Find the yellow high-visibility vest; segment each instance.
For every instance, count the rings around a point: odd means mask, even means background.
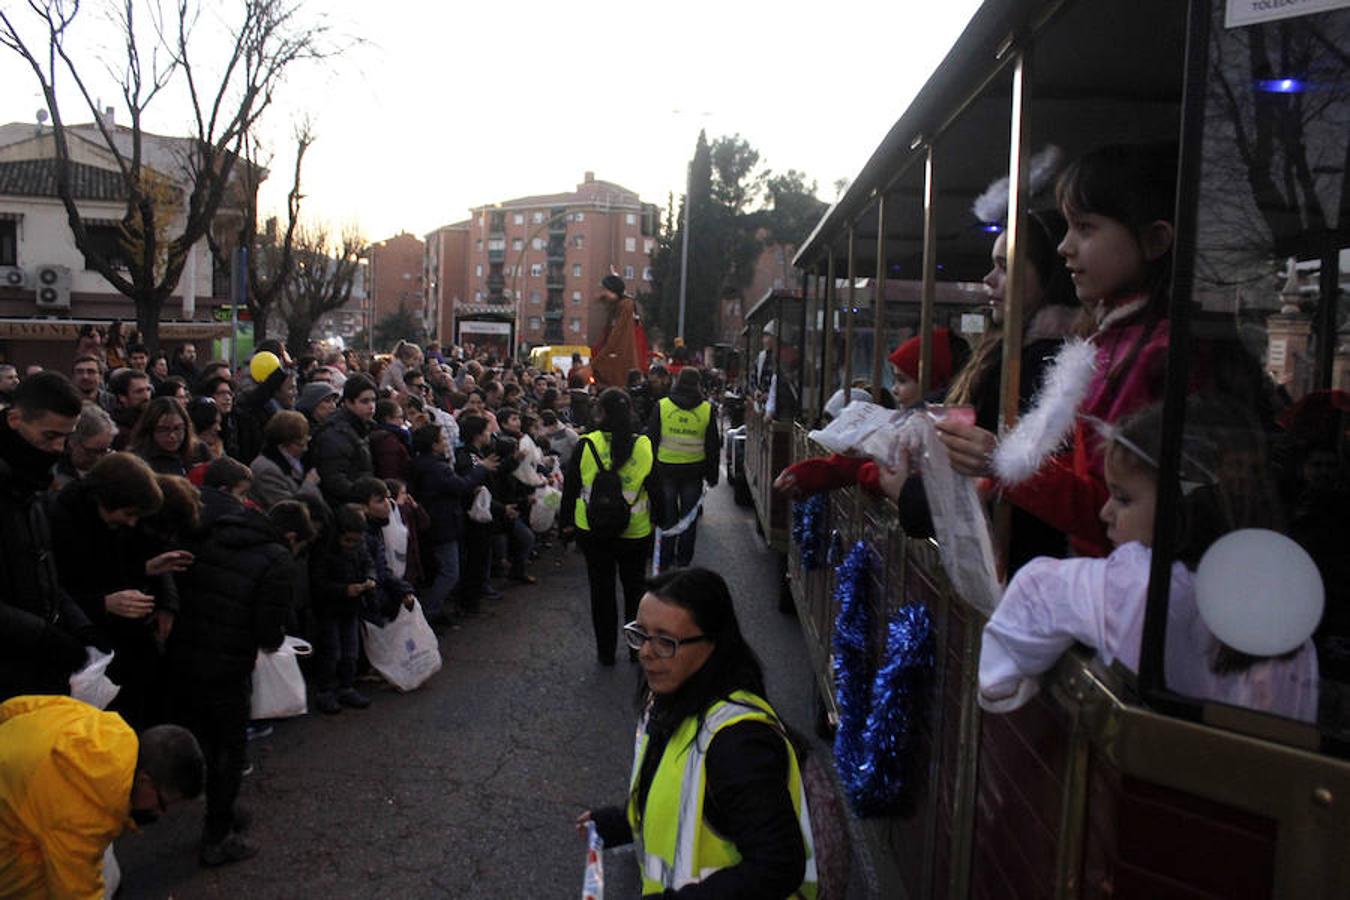
[[[653,468],[653,455],[651,441],[646,435],[638,435],[635,440],[631,455],[617,471],[623,486],[623,494],[630,507],[630,516],[627,528],[620,534],[620,538],[642,538],[652,533],[652,527],[648,495],[644,485]],[[599,472],[595,459],[596,454],[607,469],[611,468],[610,434],[596,430],[583,435],[574,452],[580,455],[580,471],[582,486],[574,514],[574,524],[579,529],[590,531],[585,505],[590,497],[592,485]],[[586,451],[581,442],[590,442],[595,448],[595,454]]]
[[[767,701],[748,691],[737,691],[709,708],[700,729],[697,717],[688,717],[669,738],[649,790],[640,822],[636,809],[638,784],[648,741],[645,716],[638,729],[627,811],[637,845],[642,874],[643,895],[652,895],[701,881],[713,873],[736,864],[743,858],[735,846],[710,828],[704,817],[706,753],[717,731],[743,721],[765,722],[781,732],[779,720]],[[810,819],[796,754],[784,735],[789,761],[788,789],[800,823],[806,854],[804,880],[792,897],[815,898],[819,889]]]
[[[681,464],[702,462],[706,459],[705,444],[706,433],[711,423],[711,404],[705,400],[691,410],[683,409],[667,397],[659,401],[661,437],[657,458],[660,463]]]

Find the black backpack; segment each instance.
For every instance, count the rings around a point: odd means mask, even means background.
[[[601,538],[617,538],[627,529],[631,515],[631,507],[624,496],[622,481],[618,471],[605,467],[592,441],[583,440],[593,456],[599,470],[592,483],[590,495],[586,503],[587,524],[592,535]]]

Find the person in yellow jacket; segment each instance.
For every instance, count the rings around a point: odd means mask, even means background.
[[[684,527],[675,535],[663,536],[657,550],[662,571],[673,566],[686,567],[692,564],[704,482],[711,488],[718,484],[721,453],[721,440],[715,407],[703,397],[701,372],[695,368],[687,367],[680,370],[674,388],[654,406],[646,430],[653,441],[662,490],[665,520],[658,523],[662,529],[669,531]]]
[[[619,624],[615,606],[615,572],[623,589],[625,621],[634,617],[643,591],[643,582],[653,543],[653,515],[659,516],[660,492],[656,483],[652,445],[649,437],[635,433],[631,401],[623,389],[609,388],[601,393],[592,412],[593,429],[580,438],[565,472],[559,524],[564,541],[575,536],[586,559],[597,658],[602,665],[614,666]],[[603,489],[604,480],[616,471],[621,482],[622,497],[609,497]],[[610,506],[608,515],[600,507],[611,498],[621,509],[617,528]]]
[[[645,683],[627,806],[588,810],[576,820],[580,833],[592,821],[607,848],[636,841],[644,896],[762,900],[817,897],[816,863],[808,808],[797,753],[765,695],[762,668],[741,633],[725,580],[707,569],[691,568],[667,572],[650,580],[635,621],[625,627],[625,640],[639,651]]]
[[[205,777],[201,751],[191,733],[179,726],[163,725],[147,729],[140,737],[117,715],[65,696],[22,695],[0,704],[0,898],[103,898],[103,857],[108,845],[127,828],[151,822],[176,803],[200,795]]]

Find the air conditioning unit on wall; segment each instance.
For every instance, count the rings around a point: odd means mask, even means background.
[[[41,311],[69,311],[71,303],[71,271],[69,267],[52,264],[44,264],[36,267],[32,273],[32,280],[36,295],[36,306]]]
[[[21,289],[27,287],[29,283],[28,273],[22,268],[15,266],[0,266],[0,288]]]

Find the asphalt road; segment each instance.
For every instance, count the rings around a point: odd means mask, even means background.
[[[570,823],[587,807],[620,802],[626,789],[636,715],[634,696],[636,666],[623,659],[611,670],[597,665],[590,631],[585,569],[575,550],[559,558],[556,547],[534,565],[539,585],[513,588],[488,616],[446,633],[442,641],[444,668],[423,689],[407,695],[376,689],[371,708],[330,717],[313,715],[278,723],[274,735],[248,746],[256,771],[245,779],[240,801],[255,815],[251,836],[264,849],[255,859],[217,869],[200,869],[196,862],[201,806],[174,811],[158,824],[117,841],[125,898],[374,898],[379,897],[578,898],[585,852]],[[789,724],[808,733],[812,714],[812,683],[796,618],[778,613],[776,560],[755,535],[752,512],[734,506],[726,484],[710,492],[694,562],[721,572],[731,585],[743,627],[765,664],[770,697]],[[611,900],[639,894],[632,853],[606,852],[607,895]]]

